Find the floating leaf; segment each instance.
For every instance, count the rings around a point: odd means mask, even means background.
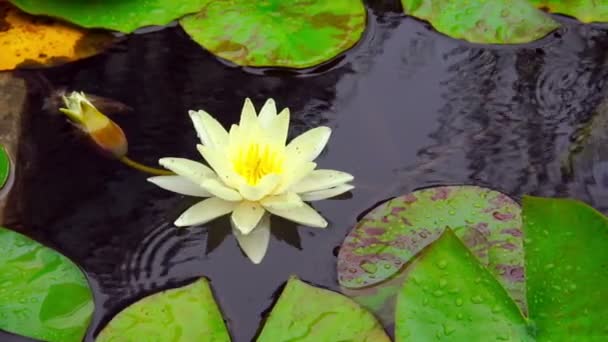
[[[52,66],[92,56],[103,50],[113,39],[110,34],[89,32],[62,23],[25,14],[16,9],[9,4],[0,2],[0,44],[2,51],[0,57],[0,70],[9,70],[19,67]],[[50,4],[58,2],[46,2]]]
[[[115,316],[101,332],[95,341],[100,342],[108,341],[139,342],[145,336],[150,341],[197,341],[220,342],[231,341],[220,311],[215,301],[207,280],[201,278],[192,284],[179,288],[164,291],[144,298],[128,307]]]
[[[501,285],[496,280],[492,274],[485,269],[450,230],[446,230],[440,238],[421,253],[418,257],[408,268],[408,275],[399,295],[396,312],[396,341],[425,341],[438,340],[459,341],[525,341],[527,337],[527,325],[518,308]]]
[[[11,2],[26,12],[37,15],[47,15],[63,19],[86,28],[103,28],[130,33],[141,27],[156,25],[165,25],[187,14],[196,12],[202,8],[207,0],[147,0],[85,1],[61,0],[11,0]]]
[[[605,341],[608,337],[608,308],[605,304],[608,300],[608,292],[605,288],[608,278],[608,218],[586,205],[575,200],[525,197],[523,205],[526,264],[527,294],[529,309],[529,321],[520,315],[515,304],[496,280],[466,249],[449,231],[419,255],[417,259],[408,267],[406,280],[399,296],[396,313],[396,341],[443,339],[450,341],[483,340],[536,341]]]
[[[492,190],[475,186],[446,186],[421,190],[389,201],[376,208],[364,217],[345,239],[338,256],[338,274],[340,285],[349,289],[348,294],[374,312],[387,311],[381,305],[390,305],[403,280],[398,272],[414,256],[425,247],[438,238],[446,227],[452,228],[469,249],[475,254],[482,264],[489,267],[525,312],[525,286],[523,274],[524,259],[522,243],[520,206],[507,196]]]
[[[582,22],[588,23],[597,22],[608,22],[608,1],[602,0],[528,0],[530,1],[539,8],[555,13],[568,15],[576,18]]]
[[[537,324],[538,341],[557,341],[566,339],[573,341],[592,341],[608,340],[608,305],[608,292],[606,288],[608,281],[608,221],[606,217],[583,203],[567,199],[551,199],[532,197],[525,197],[523,203],[525,215],[524,219],[527,287],[530,318]]]
[[[92,315],[94,307],[91,290],[85,277],[75,264],[59,253],[38,243],[23,235],[0,227],[0,289],[0,329],[25,336],[52,342],[79,342],[83,339]]]
[[[430,22],[436,30],[451,37],[475,43],[488,44],[512,44],[532,42],[545,36],[560,26],[547,15],[537,9],[526,0],[503,0],[481,1],[459,0],[401,0],[405,13]]]
[[[361,0],[296,0],[292,1],[276,0],[257,1],[243,0],[230,0],[222,1],[206,0],[204,8],[200,13],[183,18],[180,22],[185,31],[198,43],[218,56],[240,65],[261,67],[266,66],[301,68],[310,67],[328,61],[356,44],[365,29],[366,19],[366,12]]]
[[[8,180],[10,173],[10,160],[7,153],[5,149],[1,144],[0,147],[0,190],[4,187]]]
[[[273,309],[257,341],[262,342],[291,341],[309,342],[328,341],[357,341],[390,342],[390,340],[374,316],[348,298],[332,291],[316,288],[292,277],[288,282],[279,299]]]
[[[342,287],[340,292],[354,300],[364,308],[372,312],[384,326],[389,326],[394,325],[396,297],[404,282],[407,268],[403,268],[400,272],[396,274],[388,280],[374,286],[357,289],[351,289]]]

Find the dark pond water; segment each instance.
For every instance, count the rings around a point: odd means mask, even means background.
[[[196,137],[186,110],[205,108],[227,125],[237,121],[244,97],[252,97],[259,108],[267,97],[274,97],[280,106],[290,106],[294,120],[292,136],[320,124],[331,126],[334,133],[327,150],[319,159],[320,166],[353,172],[357,187],[349,197],[314,204],[331,223],[326,230],[309,229],[275,219],[268,253],[262,265],[253,265],[240,251],[230,232],[227,218],[199,227],[178,230],[170,224],[194,200],[173,195],[146,182],[146,176],[94,153],[62,118],[42,112],[42,93],[31,91],[25,141],[20,150],[22,187],[13,194],[8,225],[54,247],[77,262],[85,270],[95,290],[96,312],[87,342],[119,311],[145,295],[189,282],[199,276],[209,277],[235,342],[252,341],[286,279],[293,274],[318,286],[338,290],[335,265],[338,247],[359,216],[380,201],[422,187],[440,184],[474,184],[488,186],[517,197],[525,193],[580,198],[602,209],[608,208],[605,195],[608,188],[608,166],[595,156],[573,175],[564,174],[561,161],[568,152],[572,134],[588,120],[604,98],[608,67],[608,28],[580,25],[568,20],[562,30],[534,44],[502,47],[472,45],[439,35],[422,22],[401,15],[397,2],[384,1],[370,7],[368,32],[361,43],[339,60],[316,70],[300,73],[271,70],[245,70],[222,63],[191,41],[178,27],[130,37],[104,55],[42,72],[53,84],[121,100],[136,109],[133,113],[114,117],[129,136],[131,158],[154,165],[159,157],[176,156],[198,159]],[[1,341],[24,341],[0,334]]]

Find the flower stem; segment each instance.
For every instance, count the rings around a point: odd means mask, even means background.
[[[126,156],[122,156],[119,160],[124,164],[130,167],[139,171],[153,175],[174,175],[174,173],[170,171],[162,169],[155,168],[144,165],[130,159]]]

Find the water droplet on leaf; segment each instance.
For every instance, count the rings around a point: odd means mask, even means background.
[[[360,266],[364,271],[368,273],[372,273],[372,274],[377,272],[377,265],[374,264],[366,261],[363,261],[360,265]]]
[[[483,298],[481,296],[477,295],[471,298],[471,301],[475,304],[479,304],[483,302]]]

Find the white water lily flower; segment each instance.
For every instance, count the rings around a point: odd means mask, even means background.
[[[200,110],[189,113],[202,144],[196,146],[210,167],[198,162],[181,158],[164,158],[159,161],[162,166],[174,172],[176,176],[164,176],[154,177],[147,179],[162,188],[188,196],[209,197],[186,210],[175,222],[175,226],[189,226],[203,224],[221,216],[231,213],[233,232],[241,248],[254,263],[260,263],[266,253],[270,236],[270,213],[307,226],[323,228],[327,226],[327,221],[304,201],[316,201],[336,196],[355,188],[347,182],[353,181],[353,176],[341,171],[318,169],[313,160],[322,152],[331,134],[331,129],[327,127],[317,127],[306,132],[286,144],[290,115],[287,108],[278,113],[273,99],[267,100],[258,116],[250,99],[245,99],[239,124],[231,127],[229,132],[207,112]]]

